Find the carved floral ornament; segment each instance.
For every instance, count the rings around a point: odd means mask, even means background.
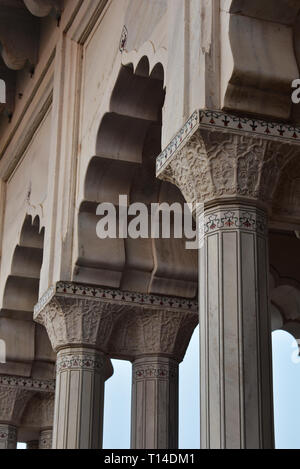
[[[95,348],[112,356],[133,359],[142,354],[162,354],[174,356],[179,360],[183,358],[187,345],[198,320],[198,305],[196,301],[177,298],[166,297],[92,287],[71,283],[59,282],[49,290],[36,306],[34,316],[35,321],[45,326],[54,350],[58,351],[69,346],[86,346]]]
[[[158,178],[172,183],[179,187],[187,201],[192,204],[203,203],[226,197],[252,199],[271,207],[274,195],[283,170],[287,164],[300,157],[300,128],[261,120],[247,119],[216,111],[196,111],[167,147],[157,159],[157,174]]]

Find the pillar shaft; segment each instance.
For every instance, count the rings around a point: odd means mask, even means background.
[[[17,429],[15,426],[7,424],[0,424],[0,449],[16,449],[17,447]]]
[[[161,357],[145,357],[134,360],[133,367],[132,400],[132,412],[131,447],[134,449],[174,449],[178,448],[178,362],[172,359]]]
[[[110,363],[104,354],[88,348],[70,348],[59,351],[57,358],[57,368],[56,389],[54,423],[53,436],[53,449],[100,449],[102,445],[103,411],[104,399],[104,383],[108,376],[108,371],[111,367]]]
[[[269,313],[268,286],[268,261],[267,222],[265,213],[251,206],[236,204],[228,206],[216,206],[204,212],[204,242],[200,252],[200,350],[201,448],[272,448],[274,443],[273,438],[272,372],[271,349],[271,331]]]
[[[52,429],[47,429],[49,430],[42,430],[40,433],[39,448],[40,450],[47,449],[52,449],[52,443],[53,433]]]

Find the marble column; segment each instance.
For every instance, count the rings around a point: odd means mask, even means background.
[[[132,376],[131,449],[178,449],[178,372],[179,364],[183,359],[193,332],[198,323],[198,305],[196,301],[150,295],[142,295],[137,295],[140,303],[130,307],[125,305],[125,310],[116,324],[110,342],[110,349],[113,357],[130,360],[133,364]]]
[[[111,305],[95,298],[88,298],[83,294],[75,294],[73,285],[69,293],[65,288],[55,294],[50,290],[35,309],[35,320],[46,327],[53,348],[57,353],[57,364],[55,404],[53,431],[53,449],[100,449],[102,445],[102,434],[104,403],[104,383],[112,375],[113,371],[110,360],[100,349],[105,343],[106,332],[108,336],[112,321],[111,310]]]
[[[17,430],[16,426],[11,425],[7,424],[0,424],[0,449],[16,449],[17,447]]]
[[[56,395],[55,404],[55,419],[53,437],[53,448],[58,449],[66,448],[95,449],[101,447],[102,441],[104,397],[104,387],[106,379],[111,376],[112,370],[110,362],[104,354],[96,350],[81,347],[63,349],[58,352],[57,361]]]
[[[153,448],[158,449],[178,449],[178,361],[164,357],[145,357],[137,359],[133,362],[132,395],[132,414],[131,447],[137,449]]]
[[[268,291],[268,246],[266,213],[254,206],[232,203],[227,206],[222,204],[204,211],[204,239],[199,258],[200,268],[199,278],[200,304],[200,354],[201,448],[273,448],[272,362],[271,357],[271,333]]]
[[[268,290],[268,224],[267,217],[284,165],[298,156],[298,147],[281,126],[272,126],[267,122],[233,116],[221,112],[204,110],[195,112],[169,145],[157,159],[157,176],[178,186],[194,212],[199,230],[199,300],[200,308],[201,448],[270,448],[274,447],[272,383],[271,332]]]

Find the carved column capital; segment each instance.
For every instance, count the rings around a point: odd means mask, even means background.
[[[130,311],[123,314],[114,328],[109,345],[110,354],[119,358],[128,359],[133,361],[140,357],[147,356],[163,356],[171,358],[180,363],[183,359],[193,332],[198,323],[198,311],[185,311],[165,309],[146,309],[142,307],[135,307]]]
[[[226,198],[244,199],[251,200],[270,206],[283,168],[294,158],[299,156],[300,150],[300,129],[288,125],[278,124],[261,120],[243,118],[215,111],[196,111],[162,154],[157,158],[157,176],[178,186],[189,204],[203,203]]]
[[[53,431],[51,430],[43,430],[40,435],[39,448],[41,450],[47,450],[52,449],[52,445]]]
[[[22,417],[25,408],[30,399],[33,395],[31,391],[22,389],[18,387],[12,387],[0,385],[0,423],[6,423],[14,425],[18,425]]]
[[[47,298],[50,293],[49,301],[44,304],[37,305],[34,317],[35,321],[45,326],[47,330],[54,351],[71,346],[85,346],[95,348],[104,349],[111,332],[115,318],[122,310],[122,306],[100,298],[91,297],[87,297],[83,291],[67,291],[61,282],[58,286],[46,293]],[[42,303],[46,300],[43,297]]]
[[[34,320],[45,326],[54,349],[58,350],[72,346],[90,347],[98,349],[112,356],[120,356],[133,359],[142,353],[161,353],[181,357],[186,343],[197,323],[198,304],[195,300],[190,300],[106,289],[64,282],[59,282],[50,289],[35,307]]]

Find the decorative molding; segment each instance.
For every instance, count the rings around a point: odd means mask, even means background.
[[[6,422],[12,424],[18,424],[20,421],[27,404],[32,396],[32,392],[30,391],[15,387],[11,387],[5,386],[0,385],[0,422]]]
[[[217,208],[212,211],[208,210],[203,218],[204,226],[204,235],[217,231],[234,230],[240,230],[256,232],[266,236],[268,229],[266,216],[263,211],[253,209],[249,207],[249,210],[242,210],[236,207],[229,207],[225,209]]]
[[[294,144],[300,144],[300,128],[289,124],[273,122],[267,120],[243,117],[219,111],[209,110],[196,110],[175,136],[165,150],[158,156],[156,164],[157,175],[163,170],[163,168],[177,151],[184,146],[187,141],[199,127],[214,130],[233,131],[241,134],[246,133],[268,139],[273,139]]]
[[[143,363],[135,364],[134,362],[133,369],[133,381],[135,382],[143,380],[151,379],[168,380],[173,379],[178,380],[178,364],[174,363],[164,364],[159,362],[147,363],[141,364]]]
[[[31,378],[0,375],[0,385],[3,386],[14,387],[26,390],[38,392],[53,392],[54,394],[55,388],[55,380],[43,380],[35,379]]]
[[[61,373],[67,371],[74,370],[78,370],[85,371],[83,370],[98,372],[103,372],[107,367],[107,358],[102,354],[94,354],[85,352],[81,353],[72,353],[70,352],[66,353],[60,352],[58,356],[56,364],[57,373]]]
[[[68,282],[58,282],[45,293],[34,308],[34,316],[36,317],[50,301],[55,295],[67,295],[71,298],[81,297],[88,298],[100,299],[105,302],[111,302],[132,305],[138,305],[146,307],[161,308],[184,311],[198,311],[198,304],[197,300],[179,298],[145,294],[141,293],[129,292],[124,291],[84,285]]]

